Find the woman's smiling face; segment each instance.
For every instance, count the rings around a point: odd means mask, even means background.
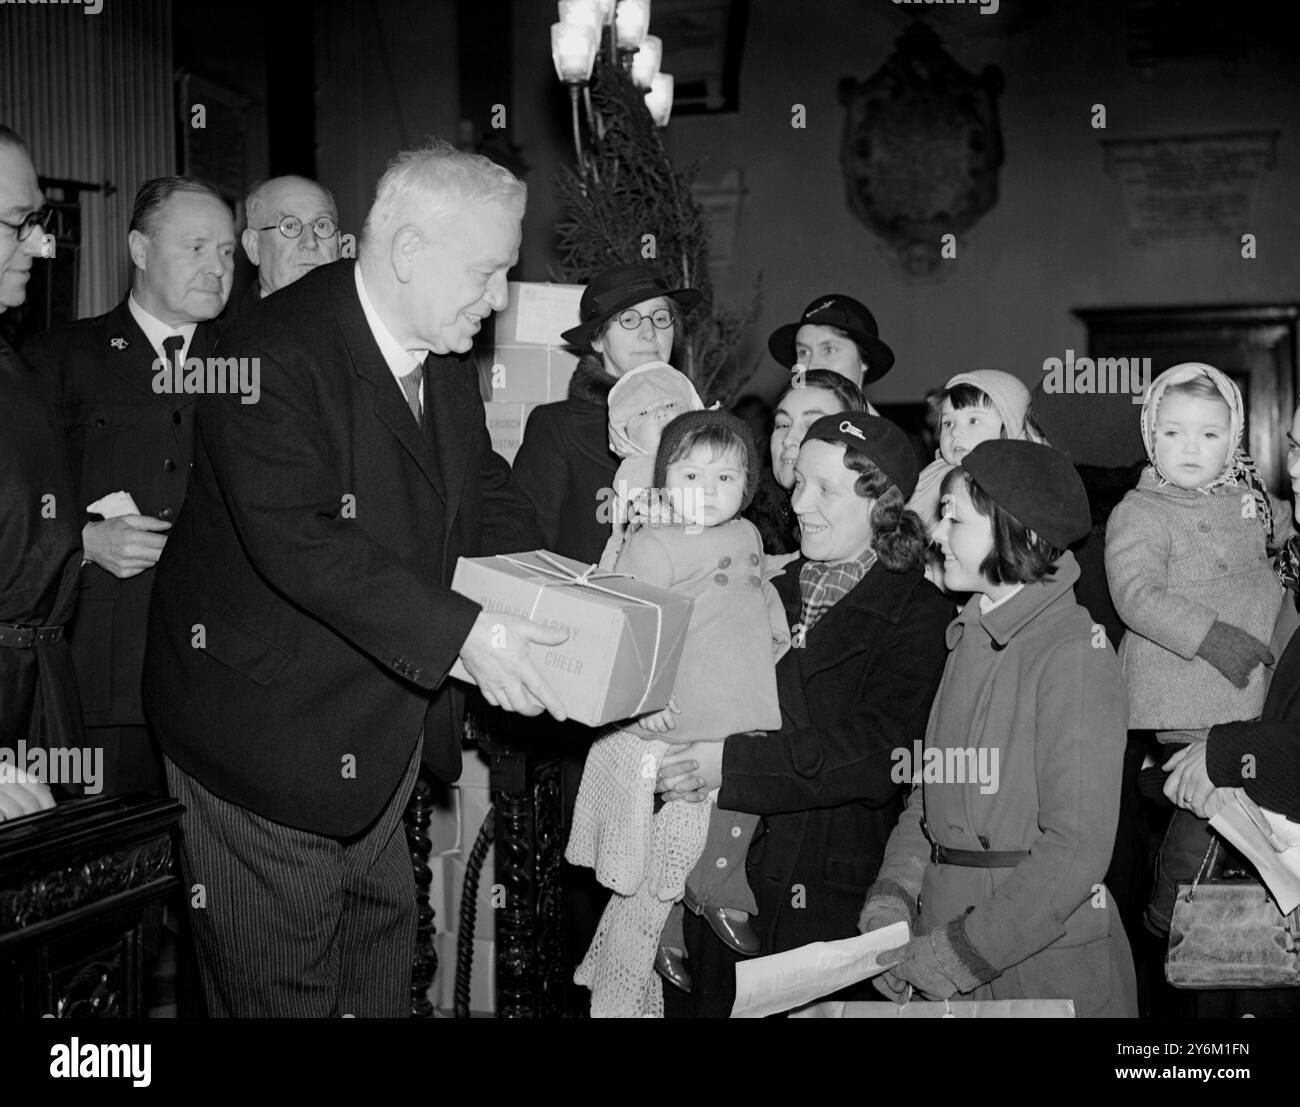
[[[795,485],[795,466],[804,437],[812,423],[822,416],[844,411],[843,404],[834,393],[824,388],[808,387],[794,387],[780,401],[775,415],[773,432],[770,441],[770,451],[774,476],[781,487],[789,491]]]
[[[869,545],[872,537],[871,516],[875,500],[857,495],[855,484],[859,473],[844,466],[845,447],[841,444],[813,440],[802,443],[794,469],[794,489],[790,503],[799,520],[802,554],[811,560],[834,563],[858,557]]]

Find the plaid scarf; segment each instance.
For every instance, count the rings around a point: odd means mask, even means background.
[[[792,648],[804,647],[807,634],[826,612],[843,598],[860,582],[876,561],[875,551],[868,546],[858,558],[836,563],[806,561],[800,572],[800,588],[802,604],[801,619],[792,629]]]

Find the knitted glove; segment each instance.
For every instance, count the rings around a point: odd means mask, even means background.
[[[929,999],[946,999],[959,992],[969,992],[999,975],[998,970],[986,962],[970,943],[965,932],[963,919],[959,918],[923,937],[915,938],[901,950],[901,962],[883,976],[896,978],[883,985],[883,990],[891,990],[899,981],[910,984]]]
[[[1198,648],[1197,654],[1212,665],[1238,688],[1245,688],[1255,667],[1260,664],[1273,665],[1274,658],[1267,645],[1239,627],[1216,620]]]
[[[901,886],[891,881],[879,881],[869,890],[867,900],[860,914],[858,926],[859,933],[866,933],[901,921],[911,924],[915,917],[914,901]]]

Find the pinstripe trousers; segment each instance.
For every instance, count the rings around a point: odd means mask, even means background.
[[[200,973],[211,1017],[408,1017],[416,921],[415,882],[401,817],[420,768],[421,742],[417,745],[403,779],[374,823],[357,837],[338,839],[278,824],[216,796],[166,758],[164,767],[172,795],[187,808],[180,821],[180,859],[190,898],[190,910]]]

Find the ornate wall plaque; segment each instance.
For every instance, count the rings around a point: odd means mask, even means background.
[[[868,80],[841,79],[838,96],[847,111],[840,155],[851,211],[894,248],[905,271],[918,277],[935,273],[942,258],[942,236],[967,231],[996,202],[1003,149],[995,102],[1004,85],[999,69],[987,66],[977,78],[944,51],[936,34],[920,21],[910,26],[898,40],[893,55]]]
[[[1262,174],[1275,166],[1278,130],[1195,136],[1175,136],[1102,142],[1107,173],[1121,181],[1130,243],[1138,247],[1163,245],[1174,241],[1229,237],[1254,230],[1253,214]]]

